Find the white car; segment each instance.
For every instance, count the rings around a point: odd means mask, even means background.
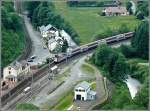
[[[38,56],[34,55],[30,57],[30,59],[34,59]]]

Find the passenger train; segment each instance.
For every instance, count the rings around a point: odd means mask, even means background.
[[[81,47],[78,47],[73,50],[72,51],[69,55],[65,54],[64,54],[60,56],[61,55],[56,55],[54,59],[54,62],[57,63],[64,61],[62,60],[66,60],[66,59],[78,54],[81,53],[85,52],[92,49],[95,49],[98,45],[106,43],[106,44],[110,44],[118,42],[125,40],[126,40],[132,37],[134,32],[130,32],[122,34],[121,34],[114,36],[103,39],[98,40],[85,45],[79,46]]]

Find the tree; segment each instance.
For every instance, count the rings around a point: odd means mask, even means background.
[[[98,48],[92,57],[94,59],[93,61],[95,65],[96,63],[96,65],[104,68],[108,73],[106,76],[113,81],[113,82],[123,80],[121,79],[126,79],[126,75],[130,72],[128,71],[129,67],[125,61],[125,60],[124,56],[119,53],[110,47],[105,44],[102,45],[98,47]]]
[[[125,58],[120,56],[116,61],[114,65],[114,68],[112,70],[112,74],[110,75],[114,78],[118,78],[116,79],[121,81],[124,80],[125,80],[129,72],[129,70],[128,72],[129,67],[125,61]]]
[[[96,65],[101,66],[105,65],[106,62],[107,64],[108,58],[108,57],[112,52],[111,48],[105,44],[101,45],[100,45],[96,51],[94,59],[96,61],[94,61]]]
[[[126,8],[131,16],[132,13],[132,8],[131,10],[132,6],[132,3],[131,2],[127,2],[126,4]]]
[[[144,19],[144,13],[142,12],[138,12],[136,15],[137,19],[142,20]]]
[[[144,1],[140,3],[138,3],[138,4],[136,13],[140,12],[145,16],[147,17],[149,15],[149,11],[148,7],[149,9],[148,1]]]
[[[68,48],[68,44],[67,40],[64,40],[64,42],[62,46],[62,52],[66,52],[67,48]]]
[[[28,11],[29,12],[28,17],[30,17],[32,21],[32,19],[34,11],[38,6],[40,3],[39,1],[33,1],[31,2],[26,2],[26,8]]]
[[[135,57],[136,55],[136,50],[131,46],[125,45],[121,45],[120,50],[121,48],[121,53],[122,51],[123,55],[125,55],[125,57],[130,58],[131,57]]]
[[[148,59],[148,55],[149,47],[148,43],[149,39],[149,28],[148,21],[144,20],[146,21],[142,21],[142,22],[139,26],[135,31],[134,37],[133,37],[131,42],[133,47],[137,52],[138,56],[144,58],[144,59]]]

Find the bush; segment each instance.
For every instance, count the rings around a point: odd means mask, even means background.
[[[122,50],[120,51],[124,54],[122,55],[126,55],[124,56],[128,58],[135,57],[137,56],[136,51],[132,46],[122,45],[121,45],[120,49]]]
[[[136,15],[137,19],[141,20],[144,19],[144,14],[142,12],[138,12]]]
[[[101,12],[101,16],[105,16],[106,15],[105,12]]]

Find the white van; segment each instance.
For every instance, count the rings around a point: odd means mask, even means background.
[[[26,87],[23,92],[26,93],[30,92],[31,91],[31,87]]]

